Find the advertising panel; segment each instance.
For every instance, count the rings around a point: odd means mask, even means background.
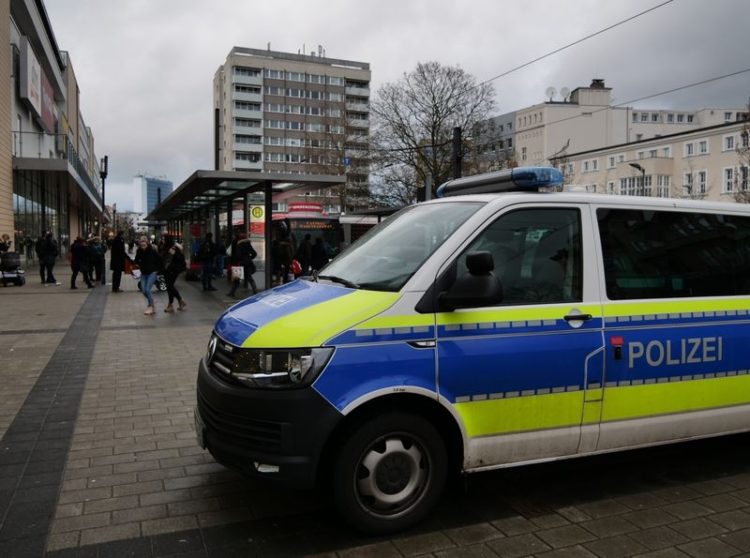
[[[22,37],[21,42],[20,71],[20,94],[21,98],[26,100],[34,112],[37,119],[42,117],[41,67],[26,37]]]
[[[52,85],[44,72],[41,72],[41,79],[42,105],[41,123],[45,131],[49,133],[55,133],[55,113],[56,109],[54,99],[54,93]]]

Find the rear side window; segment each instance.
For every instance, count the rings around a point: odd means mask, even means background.
[[[661,211],[610,209],[598,209],[597,214],[604,261],[607,298],[614,300],[687,297],[750,295],[750,218],[731,215]]]

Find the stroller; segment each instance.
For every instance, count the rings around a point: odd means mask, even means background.
[[[23,269],[20,269],[20,254],[16,252],[7,252],[0,254],[0,280],[5,288],[9,283],[21,286],[25,284],[25,273]]]

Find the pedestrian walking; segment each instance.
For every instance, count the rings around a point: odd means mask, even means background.
[[[89,265],[89,250],[83,238],[79,235],[75,240],[70,249],[70,260],[72,272],[71,281],[71,289],[77,289],[76,282],[79,271],[83,276],[84,281],[89,289],[95,287],[91,280]]]
[[[286,283],[293,279],[292,266],[292,261],[294,258],[294,251],[288,233],[283,233],[275,246],[276,250],[276,261],[278,262],[279,276],[279,283]]]
[[[0,253],[4,253],[9,252],[11,248],[12,242],[9,235],[7,234],[3,234],[0,238]]]
[[[125,268],[126,259],[128,259],[126,252],[124,236],[123,231],[118,231],[112,242],[110,264],[110,269],[112,272],[112,292],[121,292],[120,288],[122,275]]]
[[[223,239],[219,238],[215,243],[214,250],[214,267],[213,274],[218,278],[223,278],[225,271],[225,264],[227,252],[225,243]]]
[[[169,299],[168,304],[164,311],[168,313],[174,312],[174,307],[173,305],[175,298],[178,302],[178,310],[184,310],[187,305],[176,288],[175,283],[180,274],[187,269],[186,262],[181,244],[175,242],[168,250],[164,262],[164,275]]]
[[[142,236],[139,241],[139,245],[135,255],[135,264],[139,267],[141,274],[139,285],[142,293],[147,301],[147,307],[143,315],[154,315],[155,311],[155,307],[152,290],[155,282],[157,273],[162,268],[162,260],[158,253],[146,236]]]
[[[310,273],[310,269],[312,265],[312,250],[313,246],[311,242],[311,233],[306,233],[303,240],[298,247],[296,254],[296,258],[299,262],[301,267],[301,275],[307,275]]]
[[[216,289],[212,284],[212,275],[214,268],[215,245],[212,233],[207,233],[204,240],[201,244],[198,251],[198,259],[202,266],[202,281],[203,291],[215,291]]]
[[[317,237],[311,251],[311,265],[314,271],[318,271],[327,264],[329,260],[322,237]]]
[[[228,296],[234,297],[237,289],[242,281],[246,290],[248,289],[248,284],[251,286],[253,294],[257,294],[258,289],[252,274],[257,270],[253,260],[257,257],[257,253],[253,247],[250,240],[245,233],[241,233],[239,239],[234,241],[231,251],[231,263],[235,266],[241,266],[243,269],[243,275],[242,279],[231,277],[232,282],[232,286]]]
[[[97,235],[89,239],[89,246],[92,265],[92,269],[94,272],[94,281],[103,285],[106,285],[105,261],[106,246]]]
[[[41,279],[43,284],[61,285],[54,276],[54,268],[59,251],[58,245],[51,232],[47,231],[40,237],[36,244],[36,250],[39,261]]]

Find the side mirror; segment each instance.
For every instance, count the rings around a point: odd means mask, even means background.
[[[467,254],[466,263],[469,272],[458,278],[448,290],[441,293],[438,298],[440,310],[450,311],[460,308],[468,308],[494,305],[502,301],[502,286],[500,281],[494,274],[494,261],[491,252],[482,251]]]

